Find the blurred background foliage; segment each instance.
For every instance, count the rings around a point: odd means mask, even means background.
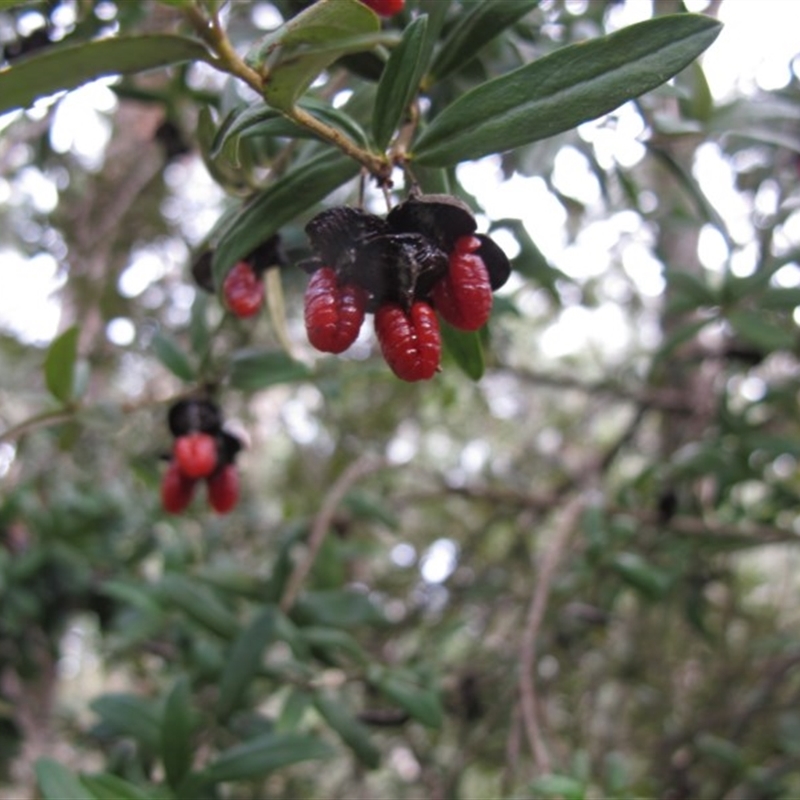
[[[0,268],[4,279],[0,350],[0,776],[2,797],[28,796],[36,780],[42,797],[219,798],[791,798],[800,795],[800,651],[798,593],[800,210],[800,86],[796,61],[783,87],[714,99],[699,63],[653,93],[575,130],[447,171],[418,170],[423,187],[459,193],[513,260],[514,277],[498,295],[485,339],[486,372],[473,383],[448,354],[441,374],[427,384],[403,384],[387,370],[368,331],[343,358],[319,357],[305,343],[302,320],[303,273],[293,265],[309,254],[302,227],[318,205],[281,228],[288,264],[280,273],[286,320],[235,321],[193,283],[190,267],[218,218],[300,146],[279,129],[240,138],[237,154],[211,146],[225,113],[250,95],[205,66],[193,65],[91,84],[57,101],[0,117]],[[216,399],[250,440],[240,462],[244,495],[234,514],[217,518],[199,500],[180,518],[161,512],[158,488],[170,442],[165,410],[198,382],[219,376]],[[431,114],[473,86],[563,46],[619,28],[624,14],[683,11],[680,2],[633,3],[542,0],[430,88]],[[180,3],[54,1],[0,5],[0,38],[6,63],[37,50],[117,31],[169,32],[181,28]],[[337,61],[311,89],[368,130],[380,58],[362,54]],[[242,49],[301,8],[301,2],[231,2],[222,9],[229,37]],[[444,39],[479,2],[453,1],[444,21]],[[399,33],[417,8],[434,12],[438,0],[418,0],[383,28]],[[304,560],[312,567],[294,602],[286,602],[289,575]],[[54,336],[76,354],[74,374],[59,372]],[[325,203],[357,202],[356,180]],[[382,193],[367,185],[367,207],[385,211]],[[311,565],[307,547],[316,538],[322,547]],[[398,173],[393,202],[405,193]]]

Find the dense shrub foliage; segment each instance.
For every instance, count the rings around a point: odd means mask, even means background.
[[[69,1],[0,2],[0,375],[0,760],[5,796],[96,798],[791,798],[800,794],[800,743],[797,556],[800,249],[796,73],[781,90],[715,100],[698,57],[715,43],[721,25],[673,0],[646,4],[567,0]]]

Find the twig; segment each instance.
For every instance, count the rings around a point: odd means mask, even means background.
[[[546,612],[551,587],[557,568],[585,504],[584,496],[577,494],[567,503],[558,522],[553,538],[543,556],[537,574],[520,646],[520,668],[519,687],[522,722],[528,738],[534,763],[542,774],[550,774],[552,765],[550,754],[543,736],[537,709],[537,696],[535,675],[536,649],[536,640]]]
[[[371,456],[363,455],[351,464],[339,477],[325,496],[319,511],[314,520],[308,540],[308,551],[305,557],[296,564],[286,586],[280,601],[280,608],[285,614],[291,609],[304,582],[312,567],[331,525],[331,522],[337,508],[350,488],[363,477],[384,465],[383,461]]]
[[[75,414],[77,409],[73,407],[67,407],[41,413],[8,428],[0,433],[0,443],[15,440],[19,438],[26,433],[41,428],[56,425],[71,419]]]
[[[745,540],[751,540],[754,546],[777,543],[800,543],[800,536],[792,530],[777,526],[748,522],[738,523],[725,523],[690,515],[677,515],[664,522],[656,510],[651,511],[643,508],[631,508],[615,505],[604,505],[604,511],[607,517],[619,516],[632,518],[644,525],[659,526],[674,535],[691,537],[704,535]],[[562,502],[559,493],[526,493],[492,487],[445,486],[444,490],[449,493],[510,508],[520,508],[545,513],[558,507]],[[441,497],[441,489],[403,494],[399,501],[404,502],[434,500]]]
[[[216,59],[209,58],[208,62],[211,66],[240,78],[262,98],[269,79],[269,73],[256,71],[240,57],[232,45],[215,12],[208,19],[197,6],[189,5],[185,8],[186,17],[196,32],[216,55]],[[285,116],[318,136],[364,166],[378,181],[381,185],[388,182],[393,168],[385,156],[372,153],[358,146],[353,140],[337,129],[318,119],[295,104],[289,109],[283,108],[277,109]]]
[[[510,795],[514,776],[517,766],[519,758],[521,734],[521,718],[519,705],[515,705],[512,712],[511,723],[506,745],[506,754],[505,765],[502,777],[502,793],[505,797]]]
[[[625,401],[634,402],[647,409],[653,409],[691,415],[695,412],[695,408],[682,391],[667,388],[657,389],[647,386],[638,389],[624,386],[613,382],[601,381],[596,382],[586,381],[567,375],[560,375],[544,372],[539,372],[517,367],[504,367],[501,371],[512,374],[516,378],[532,384],[556,388],[573,389],[589,395],[609,395]]]

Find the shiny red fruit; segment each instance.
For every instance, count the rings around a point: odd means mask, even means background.
[[[202,478],[211,475],[217,464],[217,443],[215,437],[209,434],[196,431],[177,438],[174,445],[174,453],[175,461],[183,474],[189,478]]]
[[[331,268],[323,267],[314,272],[311,277],[305,293],[304,304],[305,325],[309,341],[319,351],[331,353],[341,353],[350,347],[357,337],[364,319],[367,296],[365,290],[353,285],[340,286],[335,273]]]
[[[480,240],[473,236],[465,236],[457,240],[453,251],[450,256],[448,274],[433,288],[432,297],[434,305],[444,320],[460,330],[472,331],[480,328],[489,320],[492,304],[492,290],[488,271],[481,257],[474,252],[482,246]]]
[[[172,514],[179,514],[187,508],[192,499],[196,483],[195,479],[185,476],[175,461],[171,461],[167,470],[163,477],[161,485],[161,495],[162,505],[165,511]]]
[[[386,17],[394,15],[403,10],[405,4],[405,0],[360,0],[378,14]]]
[[[237,316],[243,318],[252,316],[258,313],[263,303],[264,297],[264,288],[263,283],[248,263],[244,261],[240,261],[229,271],[223,283],[223,295],[226,304],[230,311]]]
[[[416,301],[408,313],[397,304],[387,304],[378,309],[375,315],[375,330],[384,357],[393,372],[402,379],[408,381],[428,380],[438,371],[441,355],[441,340],[438,322],[433,308],[425,302]]]
[[[225,465],[207,479],[207,485],[208,501],[213,510],[221,514],[229,513],[239,501],[239,476],[235,465],[231,463]]]

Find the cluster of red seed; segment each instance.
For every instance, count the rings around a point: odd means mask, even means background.
[[[286,261],[282,250],[280,237],[276,234],[235,264],[228,272],[221,285],[221,293],[224,305],[231,313],[240,318],[248,318],[256,315],[262,308],[265,297],[263,278],[264,272],[270,267],[284,265]],[[213,295],[216,288],[211,266],[213,254],[211,250],[205,250],[192,265],[192,274],[198,286]]]
[[[182,513],[191,502],[198,482],[205,479],[209,504],[214,511],[222,514],[227,513],[235,507],[239,497],[239,479],[234,457],[241,447],[239,439],[223,429],[218,408],[207,400],[183,400],[174,405],[169,412],[169,426],[175,438],[168,466],[161,483],[161,497],[164,510],[173,514]]]
[[[405,4],[405,0],[360,0],[378,14],[382,16],[392,16],[403,10]]]
[[[230,311],[239,318],[246,318],[256,315],[260,310],[264,300],[264,284],[249,262],[243,260],[236,263],[223,281],[222,292],[225,304]]]
[[[474,235],[476,224],[470,211],[459,200],[445,196],[414,197],[392,211],[385,220],[352,208],[331,209],[315,217],[306,227],[315,255],[301,266],[312,274],[305,294],[305,324],[310,343],[322,352],[341,353],[354,344],[368,311],[375,314],[375,331],[383,356],[394,373],[404,381],[430,380],[440,367],[441,337],[437,313],[452,326],[467,331],[479,330],[488,320],[492,305],[492,291],[504,283],[511,269],[506,256],[488,237]]]

